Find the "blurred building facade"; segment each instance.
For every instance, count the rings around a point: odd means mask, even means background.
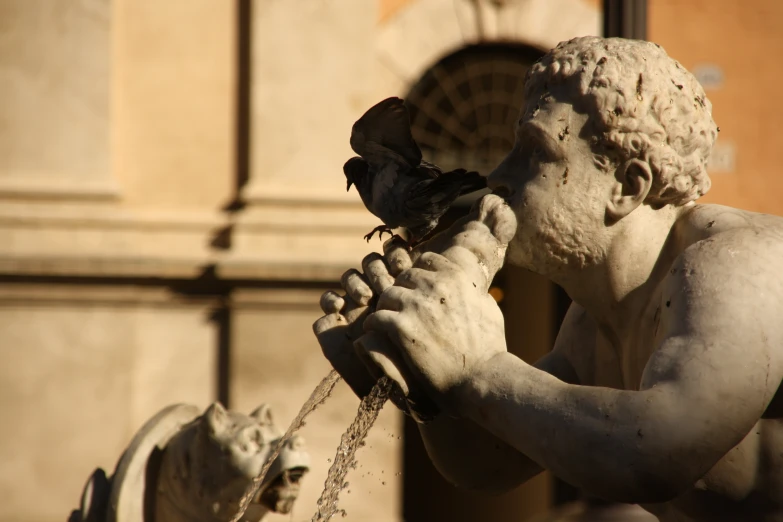
[[[77,502],[84,482],[96,466],[111,470],[136,430],[162,407],[182,401],[204,407],[216,399],[247,413],[260,402],[269,402],[284,427],[329,368],[311,333],[320,293],[335,286],[339,275],[380,243],[366,244],[361,237],[378,223],[345,188],[341,165],[351,154],[347,141],[352,123],[372,104],[390,95],[406,96],[425,155],[443,164],[470,164],[486,172],[503,157],[525,68],[541,53],[568,38],[601,32],[598,0],[299,0],[165,0],[0,0],[0,406],[8,427],[0,432],[0,521],[46,522],[64,519]],[[762,2],[770,12],[739,27],[728,42],[720,28],[748,18],[731,0],[678,2],[651,0],[650,34],[689,69],[703,61],[724,74],[712,97],[725,144],[724,174],[714,176],[716,200],[770,212],[783,210],[768,188],[782,182],[772,176],[773,126],[769,103],[753,74],[774,75],[762,60],[772,45],[782,52],[770,21],[783,14],[775,0]],[[548,509],[553,495],[550,477],[543,475],[516,491],[495,499],[456,493],[429,468],[409,424],[388,406],[371,434],[343,501],[351,521],[519,520]],[[522,271],[506,270],[501,278],[511,346],[523,346],[518,355],[533,360],[551,347],[555,300],[550,283]],[[341,433],[353,418],[358,402],[343,384],[302,430],[314,460],[293,519],[309,518]],[[767,33],[751,65],[737,49],[754,39],[759,23]]]

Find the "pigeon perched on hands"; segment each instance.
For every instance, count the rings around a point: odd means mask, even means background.
[[[351,147],[359,156],[348,159],[343,168],[347,181],[347,191],[354,184],[366,208],[384,223],[365,236],[367,242],[377,232],[380,238],[387,231],[391,236],[393,228],[404,227],[410,232],[409,245],[414,245],[427,236],[436,226],[439,220],[459,196],[486,188],[486,179],[478,173],[459,169],[444,173],[438,166],[422,161],[422,154],[412,135],[409,115],[402,99],[392,97],[382,101],[371,108],[353,125],[350,141]]]

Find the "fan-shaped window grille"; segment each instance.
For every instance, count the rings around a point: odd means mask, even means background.
[[[411,116],[413,135],[421,148],[425,158],[447,170],[460,167],[478,171],[486,175],[501,161],[513,146],[515,122],[524,100],[524,81],[527,71],[543,52],[521,44],[482,44],[466,47],[444,58],[428,70],[412,88],[405,100]]]

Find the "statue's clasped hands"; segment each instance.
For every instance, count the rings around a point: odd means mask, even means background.
[[[420,421],[431,419],[440,411],[454,411],[457,406],[454,402],[461,387],[470,381],[473,369],[506,348],[502,312],[487,291],[494,275],[502,266],[507,246],[516,231],[516,221],[513,211],[497,195],[488,195],[481,200],[476,209],[453,225],[450,229],[409,251],[403,242],[393,239],[386,242],[383,256],[376,253],[366,256],[362,263],[362,272],[353,269],[346,272],[340,280],[346,295],[329,292],[323,294],[320,303],[325,315],[314,324],[314,330],[326,357],[359,397],[366,395],[379,377],[385,374],[399,385],[396,403]]]

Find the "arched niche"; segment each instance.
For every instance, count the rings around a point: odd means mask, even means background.
[[[601,34],[601,15],[596,3],[583,0],[414,0],[404,3],[380,22],[376,46],[379,61],[407,87],[414,84],[432,64],[464,47],[475,44],[500,43],[524,44],[542,50],[548,50],[561,41],[580,36]]]
[[[497,165],[514,145],[514,122],[524,101],[524,79],[532,64],[544,54],[544,50],[516,42],[491,42],[468,45],[438,60],[412,85],[405,98],[411,117],[413,135],[428,160],[448,170],[461,167],[487,174]]]

